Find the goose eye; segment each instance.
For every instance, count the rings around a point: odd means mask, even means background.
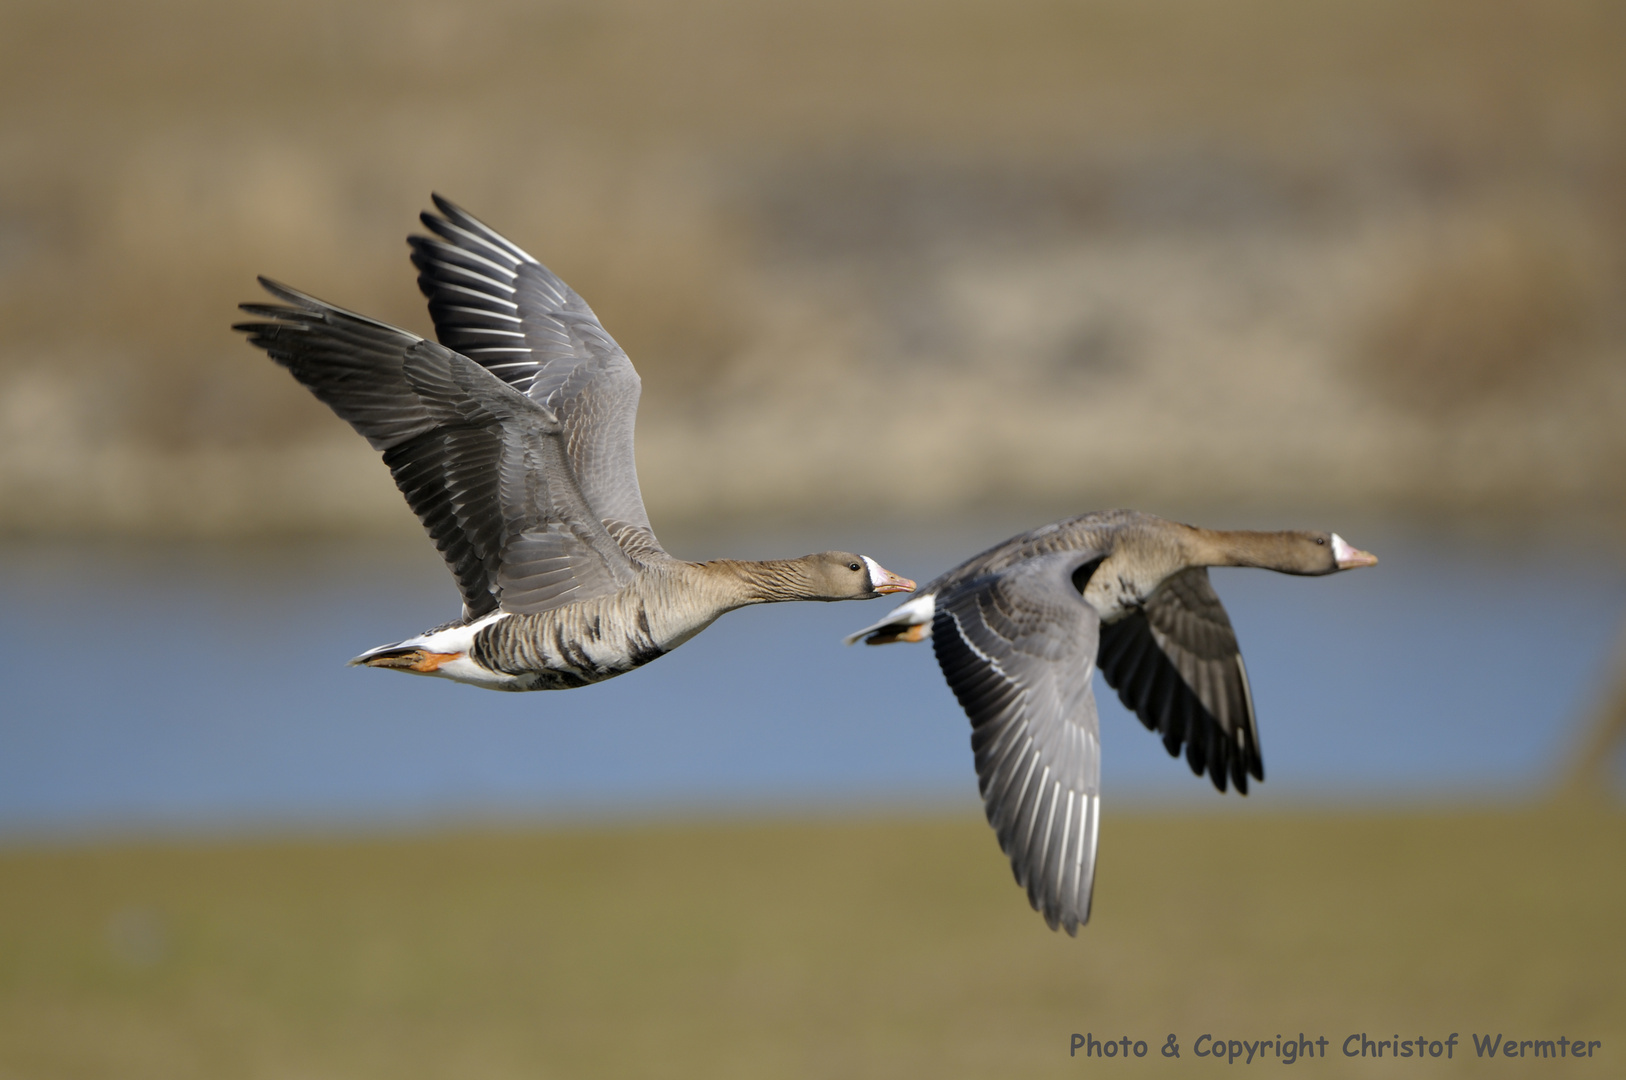
[[[1317,537],[1314,541],[1320,546],[1324,546],[1326,542],[1325,538]]]
[[[860,569],[860,565],[855,562],[849,564],[849,569],[853,571],[857,571]]]

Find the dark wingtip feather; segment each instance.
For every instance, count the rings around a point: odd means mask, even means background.
[[[489,227],[459,205],[436,192],[431,192],[431,199],[440,217],[436,217],[427,211],[420,214],[420,219],[426,226],[439,235],[444,235],[437,226],[448,222],[469,231],[480,232],[488,231]]]
[[[1185,744],[1186,758],[1188,765],[1195,776],[1202,777],[1207,772],[1207,760],[1204,748],[1200,739],[1195,737],[1195,733],[1187,733],[1193,736],[1188,738]]]
[[[1209,776],[1217,790],[1221,793],[1227,792],[1230,769],[1229,764],[1229,743],[1224,731],[1216,721],[1205,718],[1206,722],[1202,725],[1208,748]]]
[[[300,309],[292,308],[287,306],[262,303],[258,302],[246,302],[238,305],[240,310],[259,317],[280,320],[293,318],[301,314]],[[241,328],[244,324],[238,324],[234,329]]]
[[[257,275],[256,280],[267,292],[283,301],[303,308],[320,307],[322,303],[313,297],[265,275]]]
[[[426,210],[419,213],[419,221],[434,237],[414,235],[408,237],[408,242],[416,254],[423,246],[436,243],[435,236],[442,241],[453,241],[452,225],[460,223],[460,219],[467,216],[460,208],[437,194],[431,194],[439,213]]]
[[[431,200],[439,211],[448,218],[454,218],[460,216],[467,216],[466,212],[459,206],[437,192],[431,192]]]

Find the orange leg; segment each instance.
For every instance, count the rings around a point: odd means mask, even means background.
[[[462,657],[464,653],[436,653],[418,649],[403,652],[384,654],[373,657],[363,662],[367,666],[407,670],[419,673],[435,673],[442,664]]]
[[[923,641],[929,629],[929,624],[921,623],[909,627],[900,631],[880,630],[865,639],[867,645],[880,645],[899,642],[908,642],[913,643]]]

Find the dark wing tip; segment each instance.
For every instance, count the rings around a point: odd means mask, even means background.
[[[421,212],[419,218],[422,224],[437,236],[456,243],[456,234],[450,230],[455,229],[481,237],[487,242],[496,241],[505,249],[512,247],[511,243],[474,215],[437,192],[431,192],[431,199],[439,215],[428,211]]]
[[[272,295],[290,303],[284,304],[273,304],[262,302],[245,302],[238,305],[239,310],[262,321],[242,321],[231,324],[231,330],[248,335],[250,344],[270,352],[277,340],[285,334],[309,330],[308,317],[312,311],[319,311],[320,307],[303,294],[262,275],[256,279]]]
[[[257,275],[256,280],[268,293],[287,303],[311,310],[317,310],[325,305],[313,297],[265,275]]]
[[[484,225],[458,205],[436,192],[432,192],[430,196],[436,210],[426,210],[419,213],[419,220],[424,227],[443,240],[454,240],[455,236],[450,227],[455,226],[465,231],[480,232]],[[408,242],[416,251],[424,244],[433,242],[429,237],[408,236]]]
[[[238,305],[239,310],[269,322],[239,322],[231,325],[231,330],[255,336],[255,344],[261,344],[260,338],[280,332],[308,329],[312,317],[320,319],[323,313],[336,309],[309,295],[264,275],[258,275],[256,281],[271,295],[285,303],[245,302]]]
[[[271,304],[260,302],[246,302],[238,305],[239,309],[243,312],[263,318],[279,320],[295,318],[302,313],[300,309],[278,304]],[[233,329],[239,329],[256,324],[241,323],[233,325]]]
[[[288,330],[306,329],[309,318],[330,309],[330,305],[265,275],[257,275],[256,280],[266,292],[285,303],[279,304],[251,301],[238,304],[239,310],[272,322],[242,322],[231,324],[234,331],[252,334]]]

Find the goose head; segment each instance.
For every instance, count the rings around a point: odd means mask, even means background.
[[[914,591],[915,582],[886,570],[869,557],[841,551],[829,551],[806,556],[800,560],[808,592],[807,598],[823,600],[871,599],[885,594]]]
[[[1292,574],[1316,576],[1377,564],[1377,557],[1354,547],[1337,534],[1323,531],[1292,531],[1279,534],[1282,541],[1271,554],[1275,558],[1268,564],[1269,568]]]

